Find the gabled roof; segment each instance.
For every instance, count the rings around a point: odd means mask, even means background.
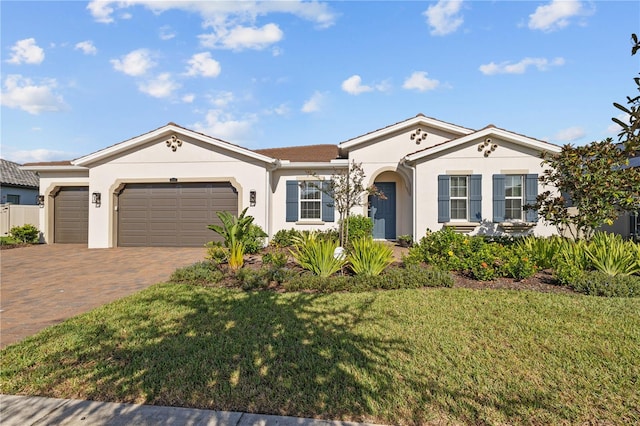
[[[490,125],[480,130],[458,138],[447,141],[441,143],[410,154],[404,158],[408,161],[415,161],[442,151],[454,148],[474,140],[491,136],[499,138],[518,145],[524,146],[542,151],[548,151],[556,153],[561,152],[561,147],[554,144],[529,137]]]
[[[19,164],[8,160],[0,159],[0,176],[2,185],[8,185],[12,186],[37,189],[39,186],[39,178],[34,172],[21,169]]]
[[[292,162],[330,162],[331,160],[338,159],[338,145],[322,144],[319,145],[314,145],[276,148],[256,149],[254,152],[270,157],[282,160],[288,160]]]
[[[71,163],[76,166],[87,166],[97,161],[101,160],[144,144],[157,138],[166,137],[175,133],[194,139],[198,140],[207,144],[240,154],[267,163],[277,163],[276,159],[239,146],[186,128],[171,122],[166,125],[136,137],[127,140],[74,160]]]
[[[339,146],[340,150],[348,150],[356,146],[374,139],[383,137],[390,134],[406,128],[411,128],[420,125],[438,129],[456,134],[461,136],[472,133],[474,130],[466,128],[439,120],[433,118],[427,117],[421,113],[411,118],[382,128],[348,140],[340,143]]]

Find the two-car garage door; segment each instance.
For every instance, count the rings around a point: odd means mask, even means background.
[[[238,215],[238,194],[229,182],[216,182],[214,183],[181,183],[127,184],[118,197],[118,246],[201,246],[208,241],[221,239],[218,235],[207,228],[209,224],[221,224],[216,212],[225,211]]]

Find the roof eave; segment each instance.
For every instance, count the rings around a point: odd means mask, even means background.
[[[84,171],[88,170],[88,167],[79,166],[71,165],[35,165],[31,166],[22,166],[21,169],[27,171],[39,172],[54,171],[58,171],[62,172],[67,171]]]
[[[282,160],[278,168],[283,169],[301,169],[305,170],[322,169],[329,169],[344,168],[349,166],[349,162],[348,159],[336,159],[329,162],[293,162],[286,160]]]
[[[277,159],[256,153],[248,149],[239,147],[209,136],[172,124],[169,124],[158,129],[112,146],[72,161],[72,164],[78,166],[88,166],[96,162],[109,157],[138,145],[170,133],[179,133],[189,137],[260,161],[270,164],[275,164]]]

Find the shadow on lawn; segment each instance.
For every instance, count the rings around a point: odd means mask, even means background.
[[[393,398],[395,376],[388,355],[403,352],[402,341],[363,336],[352,331],[376,296],[359,297],[357,303],[329,308],[323,304],[321,295],[299,294],[286,297],[270,292],[241,293],[200,289],[195,286],[194,291],[142,293],[135,305],[149,307],[148,311],[119,314],[117,321],[91,322],[76,321],[61,325],[69,334],[69,326],[76,337],[74,344],[50,355],[44,364],[32,367],[47,385],[38,393],[56,397],[150,404],[334,419],[345,418],[356,420],[371,419],[370,413],[379,413],[378,401]],[[179,320],[165,321],[154,306],[165,306],[184,313]],[[55,389],[53,396],[45,389]]]

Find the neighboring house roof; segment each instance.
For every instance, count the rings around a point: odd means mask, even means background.
[[[640,167],[640,156],[636,156],[629,159],[629,167]]]
[[[342,150],[348,150],[353,147],[370,141],[376,138],[383,137],[402,129],[418,125],[434,128],[460,135],[466,135],[471,133],[475,130],[463,127],[425,116],[424,114],[420,113],[414,117],[396,123],[351,139],[341,142],[338,147]]]
[[[22,170],[20,164],[6,160],[0,158],[0,170],[1,184],[3,185],[20,187],[38,189],[39,187],[39,178],[34,172],[30,171]]]
[[[323,144],[317,145],[301,146],[276,148],[258,149],[253,151],[266,156],[283,160],[288,160],[292,162],[328,162],[338,158],[338,145]]]
[[[407,155],[405,160],[414,161],[432,155],[445,150],[450,149],[475,140],[492,136],[520,145],[526,146],[537,149],[541,151],[548,151],[556,153],[561,151],[561,147],[551,143],[532,138],[496,127],[493,125],[489,125],[480,130],[458,138],[449,140],[441,143]]]
[[[186,128],[171,122],[166,125],[136,137],[127,140],[103,149],[93,153],[71,161],[71,164],[75,166],[87,166],[95,162],[142,145],[156,138],[168,136],[174,133],[180,134],[226,150],[232,151],[263,162],[270,163],[275,163],[277,160],[248,149]]]

